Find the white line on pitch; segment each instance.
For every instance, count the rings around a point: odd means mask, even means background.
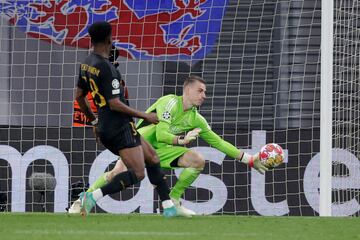
[[[58,230],[51,231],[47,230],[16,230],[11,233],[16,234],[26,234],[49,235],[65,235],[63,234],[70,235],[87,235],[91,234],[112,235],[137,236],[153,235],[154,236],[190,236],[209,235],[212,233],[194,232],[165,232],[161,231],[157,232],[143,231],[138,232],[122,231],[96,231],[92,230],[88,231],[82,230],[68,230],[64,231]],[[238,236],[247,237],[260,235],[255,233],[219,233],[218,236]]]

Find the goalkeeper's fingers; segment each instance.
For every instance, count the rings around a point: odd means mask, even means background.
[[[196,137],[194,136],[192,136],[187,139],[189,142],[196,140]]]
[[[263,175],[268,169],[264,166],[261,166],[257,169],[256,169],[259,173]]]
[[[190,141],[194,140],[199,136],[199,132],[202,130],[198,128],[195,129],[187,133],[186,138]]]
[[[260,160],[255,160],[254,163],[254,167],[260,174],[264,174],[267,170],[268,172],[268,168],[261,163]]]
[[[201,131],[201,129],[200,128],[196,128],[194,129],[188,133],[190,136],[194,136],[197,137]]]
[[[201,128],[195,128],[193,131],[197,133],[200,133],[201,132]]]
[[[186,141],[189,142],[196,140],[196,139],[198,135],[189,135],[186,137]]]
[[[192,141],[197,139],[196,138],[199,136],[199,132],[202,130],[200,128],[196,128],[191,131],[187,133],[184,139],[180,139],[180,141],[178,138],[178,143],[181,144],[187,144]]]
[[[201,132],[201,128],[195,128],[191,131],[199,133]]]

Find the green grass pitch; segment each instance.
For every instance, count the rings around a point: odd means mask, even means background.
[[[223,216],[198,216],[190,219],[184,218],[165,219],[158,215],[146,215],[134,214],[124,215],[102,214],[92,214],[84,219],[80,216],[69,216],[65,214],[39,213],[28,213],[24,214],[12,213],[0,213],[0,239],[4,240],[13,239],[29,240],[36,239],[67,239],[82,239],[86,240],[95,239],[105,240],[112,239],[140,239],[144,240],[153,239],[192,240],[226,239],[267,240],[309,240],[314,239],[335,240],[360,239],[360,219],[355,217],[340,218],[336,217],[331,218],[309,217],[273,217]]]

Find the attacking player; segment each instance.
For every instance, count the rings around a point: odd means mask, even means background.
[[[177,211],[169,196],[170,191],[167,185],[163,174],[160,168],[159,160],[153,148],[136,131],[132,117],[140,118],[153,124],[158,122],[157,116],[152,113],[143,113],[129,107],[124,96],[124,90],[120,83],[121,76],[112,64],[108,60],[112,45],[112,29],[110,24],[106,22],[96,22],[90,26],[89,33],[93,47],[93,51],[80,66],[79,76],[76,93],[76,99],[81,109],[98,131],[97,136],[105,147],[115,154],[120,156],[127,169],[126,171],[118,170],[122,163],[118,161],[113,170],[100,177],[93,185],[90,191],[84,192],[80,195],[80,211],[82,215],[88,214],[95,205],[97,200],[106,195],[118,192],[129,186],[137,183],[143,179],[145,175],[144,171],[145,165],[150,182],[154,185],[162,202],[165,217],[177,216]],[[98,119],[96,118],[88,104],[85,95],[90,91],[98,110]]]

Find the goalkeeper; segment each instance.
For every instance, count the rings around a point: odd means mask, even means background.
[[[143,120],[139,120],[137,127],[138,131],[155,149],[160,159],[160,164],[162,168],[170,169],[177,168],[184,168],[179,177],[177,182],[170,192],[170,196],[177,208],[179,214],[185,216],[190,216],[196,214],[191,210],[187,209],[180,204],[180,199],[185,191],[195,180],[203,169],[205,164],[205,160],[200,154],[185,147],[189,143],[194,140],[199,136],[212,146],[231,157],[236,159],[256,169],[259,173],[263,174],[267,169],[260,161],[259,154],[252,155],[242,152],[234,146],[220,137],[214,132],[211,129],[204,117],[197,111],[197,107],[201,106],[206,97],[206,88],[205,81],[201,78],[197,76],[190,76],[183,82],[183,96],[167,95],[160,98],[145,112],[155,112],[159,120],[158,124],[151,124]],[[185,136],[181,135],[187,132]]]

